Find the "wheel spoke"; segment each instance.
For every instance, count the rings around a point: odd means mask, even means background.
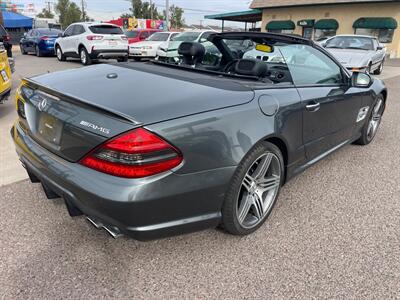
[[[254,181],[253,177],[248,174],[246,174],[243,180],[242,186],[243,185],[245,187],[248,192],[250,192]]]
[[[242,223],[249,212],[251,207],[253,203],[252,195],[250,194],[248,194],[242,201],[238,210],[238,219],[240,223]]]
[[[255,171],[252,175],[256,180],[264,178],[270,166],[273,156],[271,153],[267,153],[261,160]]]
[[[254,194],[253,197],[253,201],[254,215],[259,219],[261,219],[263,217],[264,211],[264,204],[262,198],[260,197],[256,194]]]
[[[280,177],[276,175],[274,175],[267,178],[263,178],[263,179],[257,181],[257,183],[261,191],[264,192],[271,190],[279,186],[280,182]]]

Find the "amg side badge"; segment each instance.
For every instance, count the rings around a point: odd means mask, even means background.
[[[359,122],[365,119],[367,115],[369,110],[369,106],[361,108],[358,114],[356,122],[358,123]]]

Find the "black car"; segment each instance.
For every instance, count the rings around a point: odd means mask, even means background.
[[[0,43],[3,43],[5,49],[6,49],[8,58],[9,57],[12,57],[12,47],[11,38],[7,31],[6,30],[1,24],[0,26]]]
[[[138,63],[106,64],[26,78],[17,92],[17,106],[19,117],[11,131],[19,157],[33,182],[41,182],[48,198],[63,197],[71,216],[84,215],[98,228],[104,228],[114,236],[125,234],[141,240],[156,238],[218,226],[233,234],[244,235],[253,232],[264,223],[276,202],[281,187],[290,179],[344,145],[351,144],[367,145],[374,139],[385,108],[387,91],[382,81],[362,73],[351,74],[323,49],[309,40],[279,34],[246,32],[212,34],[208,41],[215,46],[210,55],[201,43],[185,42],[180,45],[176,64],[156,62]],[[240,58],[228,46],[236,41],[247,40],[255,46]],[[263,60],[248,56],[253,52],[257,57],[263,52]]]

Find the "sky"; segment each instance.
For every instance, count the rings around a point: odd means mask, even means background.
[[[220,25],[221,21],[204,20],[204,15],[211,14],[215,14],[236,11],[247,10],[252,0],[169,0],[170,5],[176,5],[185,9],[186,8],[184,16],[186,24],[199,24],[202,19],[204,25]],[[86,0],[88,15],[98,21],[105,20],[109,20],[114,18],[118,18],[121,14],[129,11],[130,4],[130,0]],[[35,3],[36,10],[40,10],[45,6],[46,0],[27,0],[21,1],[16,0],[17,3]],[[165,8],[165,0],[152,0],[157,6],[160,12]],[[235,22],[226,22],[226,26],[230,26],[235,25]],[[79,0],[71,0],[80,5],[81,1]],[[58,0],[48,0],[54,4]],[[240,23],[236,23],[236,25],[241,25]]]

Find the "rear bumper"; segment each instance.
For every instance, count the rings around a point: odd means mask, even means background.
[[[65,199],[68,208],[79,211],[109,228],[117,228],[119,232],[139,240],[148,240],[215,227],[219,224],[224,193],[234,171],[234,167],[211,170],[194,174],[180,175],[171,172],[144,179],[130,179],[118,178],[94,171],[76,163],[68,162],[56,156],[35,143],[30,137],[23,132],[19,125],[15,125],[11,131],[20,160],[30,174],[44,185],[50,191]]]
[[[90,52],[90,56],[92,59],[103,58],[105,59],[110,58],[115,58],[128,57],[129,53],[128,50],[116,49],[117,50],[111,49],[100,49],[96,50],[92,50],[91,54]]]

